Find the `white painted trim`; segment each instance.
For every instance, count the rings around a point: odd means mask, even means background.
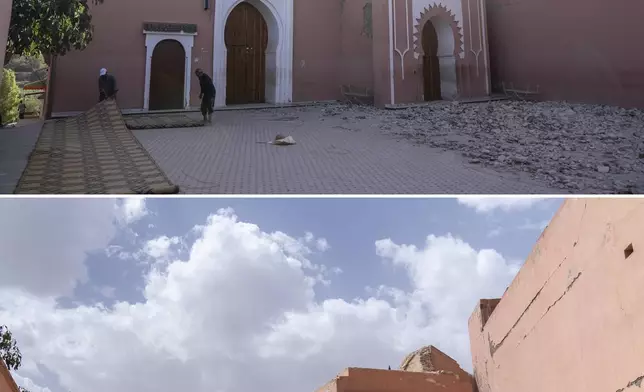
[[[415,21],[420,18],[423,12],[434,7],[444,5],[448,12],[452,13],[456,22],[457,22],[459,26],[464,27],[464,13],[462,0],[443,0],[439,1],[433,0],[412,0],[412,20]],[[422,31],[423,26],[415,25],[415,31],[419,38],[417,44],[421,45]],[[462,60],[465,56],[464,44],[467,39],[464,35],[462,44],[459,51],[459,56]],[[418,47],[414,47],[415,51],[414,55],[417,60],[419,58],[418,51]],[[455,45],[460,44],[456,41]]]
[[[404,56],[410,51],[411,47],[410,36],[409,13],[409,0],[405,0],[405,9],[406,31],[406,43],[407,45],[404,51],[401,51],[397,46],[397,20],[396,15],[395,6],[393,7],[394,33],[394,49],[396,53],[400,56],[401,66],[401,77],[404,81],[405,77]]]
[[[184,108],[188,108],[190,104],[191,83],[192,51],[194,44],[194,38],[198,33],[172,32],[164,32],[148,31],[144,30],[145,37],[146,54],[145,77],[143,110],[149,110],[150,86],[151,68],[152,56],[155,48],[161,41],[168,40],[174,40],[178,42],[182,45],[185,54],[184,83]]]
[[[491,74],[489,59],[489,44],[487,40],[486,29],[487,31],[487,16],[486,3],[482,0],[480,0],[481,8],[480,16],[481,20],[482,40],[484,45],[485,45],[483,50],[485,71],[486,85],[486,94],[489,95],[491,94],[490,88]]]
[[[266,52],[266,101],[272,103],[288,103],[292,101],[293,81],[292,82],[293,64],[293,0],[217,0],[215,4],[213,55],[213,81],[217,90],[217,95],[215,99],[215,107],[226,107],[226,91],[227,49],[225,45],[225,28],[227,20],[233,8],[244,1],[256,7],[264,18],[268,26],[269,42]]]
[[[389,10],[388,14],[389,22],[389,57],[390,79],[390,104],[393,105],[395,104],[395,91],[394,68],[394,51],[393,22],[393,14],[394,0],[389,0]]]
[[[473,0],[467,0],[468,15],[469,29],[470,41],[469,39],[470,47],[470,52],[474,54],[476,63],[476,67],[477,77],[479,76],[480,72],[480,68],[478,59],[480,54],[482,50],[481,46],[481,42],[479,42],[479,49],[475,51],[473,48],[472,26],[471,7],[471,1]],[[478,1],[477,3],[477,9],[478,7]]]

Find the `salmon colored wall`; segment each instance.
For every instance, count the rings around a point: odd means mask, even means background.
[[[628,199],[568,199],[540,238],[526,262],[484,325],[480,305],[472,314],[469,325],[474,372],[480,392],[605,391],[629,392],[644,384],[644,294],[644,275],[644,200]],[[630,243],[635,251],[626,259],[624,252]],[[484,310],[490,304],[483,303]]]
[[[472,377],[460,367],[457,361],[452,358],[435,347],[432,347],[431,355],[430,356],[432,364],[434,368],[451,372],[458,375],[464,379]]]
[[[373,59],[374,97],[374,101],[375,105],[381,107],[391,102],[390,68],[389,55],[390,51],[389,38],[389,13],[388,0],[372,0],[373,20],[373,44],[372,55]]]
[[[558,99],[644,108],[644,52],[637,47],[636,38],[644,35],[644,24],[640,21],[644,11],[644,1],[616,0],[608,3],[602,0],[569,0],[565,2],[554,0],[533,1],[525,0],[488,0],[487,9],[490,53],[493,83],[498,87],[503,82],[524,89],[531,85],[532,90],[539,83],[543,99]]]
[[[93,23],[95,27],[94,39],[85,51],[73,51],[58,59],[58,64],[53,82],[53,112],[88,110],[98,101],[97,81],[100,68],[104,67],[116,77],[119,89],[118,102],[122,109],[136,108],[143,108],[146,51],[143,30],[143,22],[192,23],[198,25],[198,31],[192,51],[193,68],[212,69],[213,15],[214,3],[209,11],[203,10],[203,1],[183,2],[164,0],[157,1],[145,0],[138,1],[118,0],[106,0],[103,4],[92,7]],[[191,87],[191,106],[198,106],[199,84],[193,76]],[[114,23],[118,23],[118,28],[114,28]]]
[[[18,392],[18,387],[12,377],[6,366],[2,360],[0,360],[0,392]]]
[[[429,392],[472,392],[472,385],[468,377],[464,380],[455,374],[447,372],[426,373],[360,368],[348,368],[333,381],[318,390],[318,392]]]
[[[293,101],[307,101],[340,99],[340,93],[338,59],[341,53],[341,0],[295,0],[294,5],[294,30]]]
[[[371,23],[371,31],[368,31],[365,18],[365,8],[371,0],[341,0],[342,4],[341,47],[340,67],[341,68],[339,84],[345,87],[346,92],[351,85],[351,90],[355,92],[367,94],[373,94],[373,44],[372,40],[373,34],[373,23]]]

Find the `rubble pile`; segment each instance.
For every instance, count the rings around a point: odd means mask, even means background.
[[[359,121],[364,118],[377,119],[377,128],[383,132],[405,138],[419,144],[459,152],[472,164],[478,164],[511,171],[524,171],[552,186],[578,193],[644,193],[644,111],[596,105],[571,104],[559,102],[498,101],[478,104],[441,103],[395,111],[383,110],[365,106],[345,105],[328,106],[322,109],[322,116],[339,116],[348,121]]]

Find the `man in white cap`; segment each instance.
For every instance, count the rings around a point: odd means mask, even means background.
[[[116,83],[114,76],[108,73],[106,68],[102,68],[100,71],[99,80],[99,101],[103,101],[107,99],[115,98],[117,92]]]

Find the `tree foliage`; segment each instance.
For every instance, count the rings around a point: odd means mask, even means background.
[[[18,121],[18,107],[20,100],[20,90],[16,82],[16,79],[14,71],[7,69],[3,69],[2,81],[0,85],[0,113],[3,123],[10,123]],[[2,333],[2,327],[0,327],[0,333]],[[2,352],[2,346],[0,346],[0,352]]]
[[[6,63],[5,67],[13,70],[17,73],[32,73],[43,68],[47,67],[45,60],[42,55],[33,57],[29,56],[15,56]]]
[[[17,346],[16,342],[8,328],[5,326],[0,326],[0,357],[5,363],[10,370],[17,370],[20,366],[22,357],[20,351]],[[30,392],[27,388],[19,387],[18,386],[19,392]]]
[[[33,95],[29,96],[25,96],[23,100],[26,107],[26,111],[25,112],[27,115],[40,116],[40,115],[42,111],[42,104],[41,100],[40,100]]]
[[[17,370],[21,364],[22,356],[15,340],[12,335],[12,334],[6,326],[0,326],[0,357],[6,365],[10,370]]]
[[[13,55],[22,55],[35,56],[41,54],[48,56],[61,56],[72,50],[82,50],[91,42],[93,35],[92,17],[90,11],[90,7],[87,0],[13,0],[11,19],[5,57],[5,61],[9,61]],[[89,0],[94,4],[100,4],[104,0]]]

